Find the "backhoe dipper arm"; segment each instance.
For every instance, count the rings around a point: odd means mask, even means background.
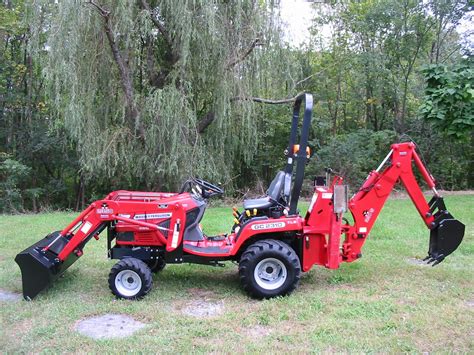
[[[435,180],[427,170],[415,150],[416,146],[412,142],[392,144],[390,152],[376,171],[371,172],[360,189],[349,202],[349,207],[354,219],[354,225],[350,226],[346,225],[345,232],[346,236],[343,246],[342,256],[345,261],[353,261],[361,256],[361,248],[394,186],[399,180],[403,184],[425,224],[431,231],[430,247],[428,254],[431,262],[439,263],[448,255],[455,250],[462,240],[464,233],[464,225],[452,217],[446,209],[443,201],[435,188]],[[428,203],[415,177],[412,168],[412,162],[414,162],[428,186],[432,189],[434,196]],[[380,171],[387,162],[391,164],[381,172]]]

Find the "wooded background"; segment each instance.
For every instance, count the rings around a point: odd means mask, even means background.
[[[26,1],[2,0],[0,11],[0,212],[17,212],[64,208],[81,209],[89,202],[117,189],[176,190],[188,176],[197,176],[222,184],[229,196],[240,196],[241,192],[267,183],[284,163],[283,154],[289,135],[292,98],[304,91],[314,93],[315,103],[310,145],[315,153],[307,169],[309,178],[329,167],[343,174],[354,190],[387,153],[391,143],[411,139],[417,143],[431,171],[444,189],[466,189],[474,187],[474,87],[472,7],[467,0],[398,0],[331,1],[316,3],[309,44],[295,48],[284,39],[278,1],[157,0]],[[459,35],[457,29],[461,21],[471,27]]]

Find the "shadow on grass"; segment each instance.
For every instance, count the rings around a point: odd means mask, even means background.
[[[216,268],[197,265],[186,265],[167,265],[165,270],[153,275],[153,286],[152,293],[155,291],[169,299],[179,296],[187,295],[191,296],[200,289],[211,291],[217,297],[225,297],[231,295],[247,296],[240,285],[237,268],[230,264],[224,268]],[[95,296],[103,290],[109,292],[108,281],[108,276],[109,270],[105,269],[100,272],[90,272],[86,269],[76,267],[68,270],[39,294],[36,299],[40,300],[49,299],[58,295],[58,293],[65,297],[76,297],[78,293],[83,295],[88,294]]]

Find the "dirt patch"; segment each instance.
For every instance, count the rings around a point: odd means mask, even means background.
[[[32,330],[33,324],[33,320],[30,318],[28,318],[23,320],[16,322],[12,324],[9,332],[7,333],[10,338],[17,338],[15,339],[21,338],[22,334],[26,334]]]
[[[115,314],[106,314],[104,315],[90,318],[82,320],[76,323],[75,328],[76,331],[85,336],[95,339],[110,339],[127,337],[146,326],[140,322],[139,322],[128,316]]]
[[[21,294],[8,291],[1,289],[0,290],[0,301],[7,301],[5,302],[13,301],[18,301],[22,299],[22,295]]]
[[[214,292],[207,289],[195,288],[191,288],[187,291],[194,300],[193,300],[180,305],[178,308],[183,314],[197,318],[209,318],[217,316],[223,313],[224,308],[223,301],[216,301],[216,295]]]
[[[215,293],[212,291],[204,289],[198,288],[191,288],[186,291],[194,298],[207,299],[207,300],[215,298]]]
[[[269,328],[269,327],[258,325],[251,327],[245,329],[245,333],[249,338],[254,339],[259,339],[269,335],[272,333],[272,329]]]
[[[181,310],[183,314],[197,318],[209,318],[218,316],[223,313],[224,309],[223,302],[211,302],[204,300],[195,300],[186,304]]]

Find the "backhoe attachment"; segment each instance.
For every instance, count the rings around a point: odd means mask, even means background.
[[[397,182],[402,183],[425,224],[430,230],[430,238],[428,255],[424,260],[434,266],[438,264],[458,248],[464,236],[465,226],[451,215],[447,210],[443,199],[435,188],[436,182],[425,166],[417,153],[415,144],[411,142],[406,142],[391,145],[391,150],[376,170],[371,172],[362,186],[349,202],[349,206],[355,222],[354,226],[346,231],[347,238],[345,243],[343,257],[345,261],[352,261],[357,259],[361,252],[361,248],[384,204]],[[434,195],[428,203],[413,171],[413,167],[416,167],[421,177],[432,191]]]

